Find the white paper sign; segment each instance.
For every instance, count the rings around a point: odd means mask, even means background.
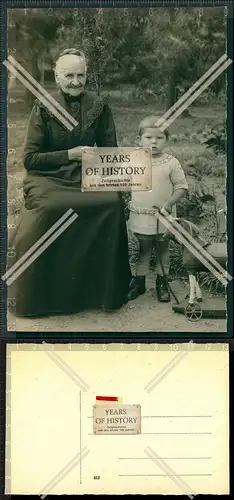
[[[82,156],[82,191],[150,191],[152,188],[152,169],[151,150],[147,148],[93,148],[83,149]]]
[[[141,405],[114,405],[108,404],[106,405],[95,405],[93,408],[93,430],[94,434],[139,434],[141,431]]]

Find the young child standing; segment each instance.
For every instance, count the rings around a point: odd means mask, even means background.
[[[164,151],[168,135],[167,131],[162,132],[155,125],[160,117],[154,116],[150,116],[142,120],[139,126],[140,146],[147,148],[151,148],[152,154],[152,191],[132,192],[131,201],[129,205],[130,212],[129,223],[129,228],[136,236],[139,242],[139,252],[138,261],[136,265],[136,275],[131,281],[128,298],[129,300],[133,300],[146,291],[145,282],[146,274],[148,274],[150,261],[153,248],[156,247],[156,256],[157,260],[156,269],[156,290],[159,302],[170,302],[170,295],[167,284],[167,280],[164,275],[168,276],[170,263],[169,256],[169,239],[163,238],[166,228],[161,222],[157,222],[155,215],[144,213],[144,209],[153,209],[154,206],[163,208],[174,217],[176,217],[176,204],[184,195],[188,187],[184,172],[178,160]]]

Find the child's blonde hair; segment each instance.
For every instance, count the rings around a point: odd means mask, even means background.
[[[140,138],[144,132],[145,129],[148,128],[155,128],[159,129],[159,126],[158,128],[157,123],[161,117],[156,115],[151,115],[146,117],[140,122],[138,130]],[[167,139],[168,139],[169,135],[167,130],[165,130],[164,133]]]

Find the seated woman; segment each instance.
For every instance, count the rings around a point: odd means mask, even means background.
[[[69,209],[73,209],[79,217],[22,272],[9,287],[8,296],[14,298],[16,305],[13,312],[19,316],[32,316],[73,313],[89,308],[102,308],[107,311],[120,308],[126,301],[131,275],[128,258],[128,245],[123,202],[120,194],[116,192],[81,192],[81,162],[82,146],[117,147],[115,127],[110,109],[105,99],[85,90],[86,76],[86,61],[83,53],[74,49],[68,49],[59,56],[55,68],[55,77],[58,87],[57,100],[78,123],[71,132],[40,101],[36,101],[30,117],[24,154],[24,164],[27,174],[24,183],[24,194],[25,202],[19,226],[11,244],[15,247],[16,261],[22,257]]]

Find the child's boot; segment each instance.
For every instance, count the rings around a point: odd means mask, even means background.
[[[145,276],[136,276],[131,280],[128,296],[128,300],[134,300],[139,296],[145,293],[146,289],[145,288]]]
[[[166,277],[158,275],[157,276],[156,283],[156,287],[157,297],[159,302],[170,302],[170,295],[167,281]]]

